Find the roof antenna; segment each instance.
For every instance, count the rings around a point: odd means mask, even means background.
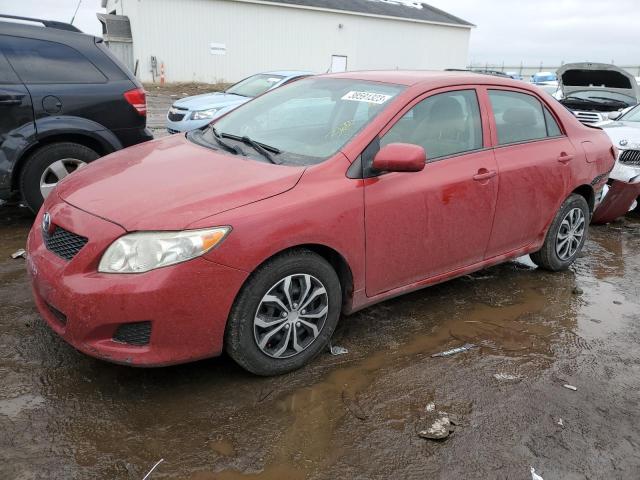
[[[79,0],[77,6],[70,22],[70,24],[72,24],[73,25],[75,18],[81,4],[82,0]]]

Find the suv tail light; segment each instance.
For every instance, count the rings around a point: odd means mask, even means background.
[[[146,116],[147,111],[146,102],[146,94],[143,88],[139,88],[128,91],[123,94],[126,100],[137,112],[141,116]]]

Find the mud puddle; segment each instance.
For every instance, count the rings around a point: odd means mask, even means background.
[[[530,465],[545,478],[632,478],[640,469],[637,393],[640,389],[640,315],[640,221],[632,219],[609,227],[594,228],[584,254],[571,271],[553,274],[532,269],[527,260],[509,263],[377,305],[341,321],[334,342],[350,350],[343,356],[322,355],[310,366],[286,376],[263,379],[246,374],[225,358],[157,370],[138,370],[97,362],[73,351],[41,324],[29,298],[23,265],[0,256],[0,275],[4,275],[0,298],[0,471],[2,478],[140,478],[161,458],[165,458],[151,479],[176,479],[465,478],[530,478]],[[460,425],[446,441],[434,442],[417,437],[428,403],[455,415]],[[25,224],[0,225],[0,236],[23,246],[27,229]],[[432,358],[431,354],[467,343],[478,347],[448,358]],[[578,386],[576,393],[562,388],[564,382]]]

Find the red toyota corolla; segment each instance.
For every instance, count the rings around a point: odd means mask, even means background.
[[[574,262],[584,243],[590,217],[614,161],[612,143],[601,130],[584,126],[556,101],[522,82],[475,74],[394,71],[348,73],[309,78],[267,93],[218,120],[209,129],[141,144],[101,159],[63,180],[44,205],[28,238],[28,264],[38,309],[52,329],[81,352],[113,362],[143,366],[158,366],[217,356],[225,349],[242,367],[261,375],[279,374],[302,366],[326,347],[340,316],[380,301],[529,253],[538,266],[551,270],[563,270]]]

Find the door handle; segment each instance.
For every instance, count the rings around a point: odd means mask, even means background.
[[[483,181],[488,180],[496,176],[497,174],[498,173],[494,170],[489,171],[489,170],[483,168],[479,170],[477,174],[473,176],[473,180],[478,181]]]
[[[22,104],[22,97],[25,95],[15,95],[17,96],[9,95],[0,95],[0,106],[9,106],[18,105]]]
[[[563,151],[557,159],[559,162],[565,164],[569,162],[574,159],[574,155],[568,154],[564,152]]]

